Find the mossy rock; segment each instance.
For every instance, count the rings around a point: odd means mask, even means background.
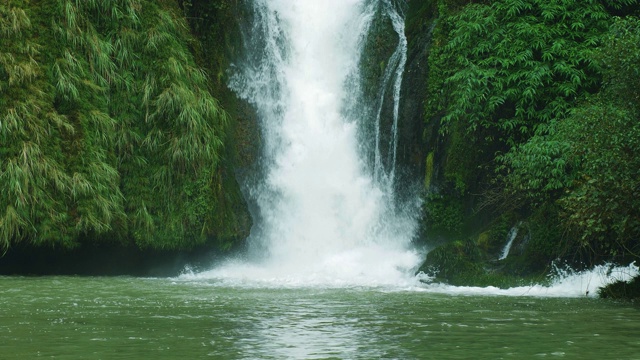
[[[489,229],[481,233],[477,238],[477,245],[486,253],[488,258],[496,259],[500,256],[503,249],[509,239],[509,235],[514,226],[518,226],[517,216],[514,213],[508,212],[503,214],[491,223]]]
[[[630,282],[618,281],[603,287],[598,290],[598,294],[601,298],[622,299],[640,299],[640,276],[635,276]]]
[[[491,242],[491,233],[489,230],[478,235],[476,242],[477,246],[483,251],[486,252],[489,250]]]
[[[464,207],[461,198],[455,196],[439,195],[431,192],[427,197],[423,206],[423,212],[424,216],[423,220],[425,228],[428,229],[428,238],[433,239],[441,238],[448,239],[460,238],[464,231],[465,220]]]
[[[492,286],[502,288],[507,288],[517,286],[524,286],[544,282],[545,278],[536,273],[527,275],[513,274],[505,271],[494,263],[486,261],[486,254],[478,244],[479,240],[470,240],[463,241],[454,241],[438,247],[428,253],[425,261],[418,271],[435,276],[434,281],[459,286]],[[486,238],[489,234],[485,234],[482,238]]]
[[[547,269],[554,260],[562,258],[567,254],[567,243],[562,235],[563,229],[560,228],[558,209],[554,206],[545,206],[537,210],[527,221],[531,236],[523,249],[522,253],[525,269],[532,271],[543,271]]]
[[[477,246],[473,241],[468,240],[466,241],[456,241],[440,246],[428,253],[425,261],[418,271],[430,274],[436,273],[436,280],[449,282],[454,284],[469,278],[477,277],[483,273],[482,258],[481,252]]]

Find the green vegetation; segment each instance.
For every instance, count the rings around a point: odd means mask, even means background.
[[[595,1],[579,2],[565,2],[563,7],[556,2],[541,1],[497,1],[490,6],[478,4],[469,6],[451,19],[457,25],[450,34],[450,40],[443,50],[450,54],[449,61],[455,65],[447,71],[445,83],[451,89],[450,100],[446,105],[446,113],[443,119],[445,125],[456,122],[464,122],[469,131],[484,129],[492,130],[486,134],[511,146],[553,119],[564,117],[573,99],[580,96],[597,82],[591,62],[591,53],[598,35],[606,26],[607,12]]]
[[[640,164],[635,154],[640,147],[640,4],[637,0],[603,1],[596,0],[578,1],[507,0],[462,2],[440,0],[438,4],[439,18],[433,37],[425,117],[428,129],[438,132],[439,140],[428,152],[427,165],[438,159],[424,181],[432,192],[425,206],[425,221],[452,218],[446,214],[462,212],[463,223],[446,226],[459,229],[448,234],[450,240],[472,239],[488,257],[466,257],[485,266],[497,249],[493,235],[502,232],[504,215],[522,220],[528,239],[523,251],[497,268],[504,273],[533,274],[545,270],[551,261],[559,259],[583,266],[608,261],[627,263],[640,257]],[[450,220],[436,222],[449,225]]]
[[[196,62],[193,51],[196,41],[191,35],[182,11],[175,1],[128,0],[50,0],[33,2],[16,0],[0,3],[0,185],[0,248],[6,249],[20,242],[57,247],[74,247],[87,242],[116,242],[157,249],[189,249],[217,238],[219,247],[228,248],[238,233],[237,205],[230,204],[224,192],[237,187],[221,166],[225,153],[224,145],[230,118],[211,94],[209,77]]]
[[[619,281],[604,287],[599,290],[599,296],[603,298],[630,299],[636,299],[640,298],[640,277],[636,277],[629,282]]]
[[[559,214],[562,224],[581,247],[590,249],[594,256],[617,258],[637,257],[640,249],[640,204],[637,200],[640,189],[640,163],[634,153],[640,148],[640,83],[638,79],[640,64],[640,20],[631,17],[626,19],[615,18],[594,58],[594,62],[602,69],[603,85],[599,92],[576,104],[567,118],[556,124],[546,134],[535,136],[503,157],[504,164],[511,170],[506,176],[507,191],[535,204],[552,201],[556,201],[560,209]]]
[[[428,254],[425,262],[418,271],[435,275],[434,281],[443,281],[453,285],[462,286],[472,285],[477,286],[493,286],[501,288],[507,288],[517,286],[524,286],[544,283],[549,280],[542,276],[507,273],[498,270],[489,264],[485,263],[486,260],[482,251],[473,240],[451,242],[435,249]]]
[[[462,235],[465,218],[463,205],[460,197],[439,195],[432,193],[426,199],[423,208],[425,219],[426,228],[431,232],[432,236],[441,236],[445,238],[454,238]]]
[[[455,285],[469,283],[471,280],[479,278],[483,273],[481,262],[482,255],[474,242],[470,241],[455,241],[439,247],[428,253],[427,257],[425,262],[419,270],[428,273],[435,273],[437,279],[446,281]]]

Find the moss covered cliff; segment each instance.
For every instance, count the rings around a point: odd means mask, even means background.
[[[0,181],[0,249],[9,256],[15,251],[43,248],[54,251],[98,246],[169,251],[180,251],[201,248],[229,249],[247,236],[251,221],[235,178],[235,165],[240,162],[243,137],[236,124],[244,118],[242,105],[224,88],[224,73],[239,33],[233,19],[239,6],[235,1],[210,2],[157,0],[12,0],[0,2]]]

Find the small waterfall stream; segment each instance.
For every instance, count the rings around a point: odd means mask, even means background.
[[[378,105],[375,122],[376,126],[375,137],[375,168],[374,173],[377,181],[382,183],[389,187],[389,192],[393,192],[392,188],[395,180],[398,140],[398,128],[400,96],[401,87],[407,59],[408,42],[404,30],[405,25],[403,16],[400,9],[389,0],[383,2],[385,13],[390,19],[394,30],[398,36],[398,44],[394,52],[387,63],[383,78],[380,87]],[[392,136],[387,157],[388,171],[384,168],[381,151],[381,141],[382,135],[381,120],[385,96],[391,81],[393,81],[393,123],[391,131]]]
[[[501,256],[497,259],[499,260],[503,260],[507,258],[511,249],[512,245],[518,234],[519,226],[520,228],[521,223],[518,223],[510,229],[510,230],[507,237],[507,241],[501,253]]]

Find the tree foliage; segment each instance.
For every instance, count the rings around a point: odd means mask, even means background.
[[[511,171],[507,177],[510,191],[523,193],[535,202],[556,200],[561,207],[563,223],[576,235],[580,244],[597,252],[613,255],[621,253],[638,254],[638,241],[640,233],[640,162],[636,154],[640,146],[640,64],[640,22],[637,18],[615,19],[610,29],[604,36],[601,47],[594,57],[601,69],[604,77],[604,86],[600,92],[573,108],[569,117],[555,125],[554,130],[546,134],[536,136],[507,155],[503,159]]]
[[[434,32],[434,46],[429,59],[430,70],[429,93],[425,108],[428,121],[439,121],[442,145],[436,146],[436,157],[444,160],[444,185],[439,188],[443,197],[460,196],[453,188],[466,190],[464,201],[473,204],[474,198],[487,196],[481,203],[486,211],[516,210],[533,223],[551,218],[560,235],[536,240],[543,248],[566,252],[577,251],[602,258],[637,257],[640,253],[640,182],[640,164],[634,154],[639,149],[640,79],[640,31],[637,0],[589,0],[585,1],[498,0],[466,2],[439,1],[440,20]],[[560,237],[565,246],[554,246]],[[548,209],[554,209],[552,216],[547,216]],[[479,209],[465,209],[470,214]],[[543,214],[533,219],[530,214]]]
[[[593,53],[598,43],[599,36],[607,26],[609,16],[600,2],[595,0],[577,2],[573,0],[554,1],[534,0],[502,0],[484,4],[471,4],[449,17],[450,27],[446,36],[447,42],[441,49],[439,64],[444,74],[444,100],[440,105],[445,130],[453,122],[463,122],[471,133],[485,128],[491,130],[491,137],[512,146],[529,137],[538,131],[544,131],[551,121],[566,116],[574,101],[598,85],[597,67],[593,64]]]

